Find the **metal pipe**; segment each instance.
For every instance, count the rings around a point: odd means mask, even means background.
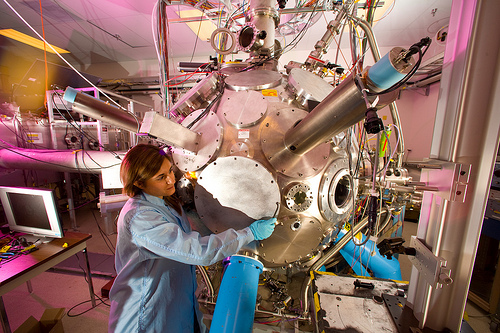
[[[281,313],[269,311],[264,310],[256,309],[254,314],[259,314],[268,315],[276,317],[279,317],[287,319],[292,319],[311,322],[309,321],[311,321],[310,317],[293,314]],[[207,305],[215,306],[216,304],[217,303],[211,301],[205,300],[198,300],[198,302]]]
[[[392,59],[398,54],[391,52],[371,67],[364,80],[354,72],[347,78],[317,105],[310,113],[295,126],[289,129],[284,135],[283,142],[285,149],[292,153],[287,156],[282,151],[281,158],[285,167],[294,163],[296,156],[302,156],[321,144],[329,141],[334,136],[365,118],[366,111],[370,109],[376,97],[372,95],[368,95],[366,91],[372,90],[370,82],[373,82],[372,78],[378,77],[377,83],[373,88],[378,87],[391,86],[399,81],[402,73],[398,70],[385,77],[379,77],[380,72],[384,72],[390,69]],[[397,98],[388,94],[382,94],[388,98],[387,103]]]
[[[80,92],[68,86],[64,94],[64,100],[73,103],[73,111],[84,115],[135,133],[139,132],[140,124],[138,119],[132,114],[126,111],[105,103],[105,102],[88,95]]]
[[[208,289],[208,297],[210,301],[212,301],[214,297],[215,294],[213,285],[206,269],[204,266],[198,265],[197,267],[198,271],[202,277]]]
[[[347,16],[347,6],[343,6],[339,13],[337,14],[336,18],[328,23],[327,30],[319,41],[316,42],[315,47],[314,45],[315,50],[311,51],[308,57],[304,63],[305,63],[308,68],[312,66],[312,69],[315,69],[315,65],[318,63],[317,59],[321,59],[323,54],[326,54],[330,45],[334,38],[334,36],[338,34],[338,29],[342,22]]]
[[[390,111],[393,123],[400,129],[396,132],[399,135],[397,156],[397,169],[402,167],[404,151],[405,149],[404,143],[403,130],[401,124],[398,110],[395,102],[392,102],[389,106]],[[351,17],[361,28],[364,32],[371,50],[375,62],[379,61],[381,58],[377,42],[373,33],[371,25],[366,21],[362,19]]]
[[[160,115],[154,111],[146,112],[141,123],[134,114],[125,111],[107,104],[105,102],[82,93],[68,86],[64,94],[64,99],[73,104],[73,110],[77,112],[128,131],[135,133],[142,132],[166,142],[170,145],[186,149],[192,152],[196,153],[200,147],[199,142],[201,138],[201,134],[190,130],[175,122],[171,121],[167,118]]]
[[[352,229],[352,233],[347,233],[329,250],[323,254],[323,256],[310,267],[309,272],[316,271],[323,266],[337,254],[338,254],[343,247],[352,239],[352,235],[355,235],[368,225],[368,216],[355,225]],[[302,288],[302,295],[303,309],[308,310],[309,306],[307,295],[311,284],[311,279],[305,278]],[[390,211],[385,207],[377,214],[381,214]]]
[[[246,21],[254,24],[258,31],[266,31],[266,36],[264,39],[264,43],[262,47],[265,50],[273,50],[275,43],[275,30],[278,24],[279,20],[279,16],[277,11],[275,8],[275,1],[271,0],[254,0],[250,2],[249,10],[245,13],[247,14]]]
[[[316,6],[318,7],[312,6],[311,7],[291,8],[280,9],[279,12],[280,15],[295,14],[305,14],[307,13],[329,11],[329,10],[322,7]],[[205,21],[212,20],[205,15],[201,16],[196,16],[181,18],[176,18],[168,19],[169,23],[185,23]],[[226,22],[229,16],[225,15],[222,15],[220,18],[222,22]],[[175,4],[177,1],[169,1],[170,4]],[[179,2],[179,4],[186,4],[183,2]]]
[[[47,171],[66,172],[91,173],[100,173],[103,168],[109,168],[121,164],[121,157],[125,153],[119,153],[103,151],[64,150],[48,150],[34,149],[12,148],[0,149],[0,167],[8,169],[49,170]]]
[[[391,220],[392,215],[389,213],[387,213],[387,215],[385,219],[381,224],[379,220],[378,223],[379,221],[378,225],[380,225],[376,228],[376,232],[375,234],[378,238],[380,233],[380,232],[384,230],[390,222],[392,219]]]
[[[366,106],[361,92],[354,79],[354,74],[351,74],[320,103],[296,126],[292,128],[285,133],[284,140],[285,147],[290,151],[297,155],[303,155],[322,143],[329,141],[332,137],[344,130],[352,126],[364,118],[366,110]]]

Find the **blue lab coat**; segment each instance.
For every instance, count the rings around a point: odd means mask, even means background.
[[[254,240],[253,234],[248,227],[238,231],[229,229],[221,233],[203,237],[197,232],[192,231],[185,213],[181,216],[157,197],[142,193],[129,199],[121,211],[117,225],[118,234],[116,247],[115,260],[117,275],[110,292],[111,306],[109,320],[109,332],[194,332],[196,319],[201,332],[206,332],[195,294],[197,286],[196,280],[195,265],[210,265],[226,257],[234,254],[247,244]]]

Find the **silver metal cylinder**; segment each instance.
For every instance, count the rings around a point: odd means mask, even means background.
[[[263,41],[264,41],[262,48],[265,49],[273,49],[275,42],[275,30],[279,22],[279,17],[276,9],[275,8],[275,1],[269,0],[258,0],[254,1],[251,1],[249,10],[247,14],[247,21],[253,23],[258,31],[266,31],[266,36]]]
[[[315,49],[310,53],[308,58],[306,59],[305,64],[314,65],[316,62],[315,58],[321,59],[322,55],[327,53],[330,45],[334,38],[339,32],[339,28],[342,22],[347,16],[347,6],[343,6],[335,19],[329,22],[326,31],[320,40],[316,42]]]
[[[138,120],[132,114],[118,108],[105,103],[105,102],[80,92],[76,94],[76,96],[73,105],[73,111],[103,122],[132,132],[137,133],[140,127]]]
[[[301,120],[299,124],[287,131],[284,137],[284,143],[287,149],[297,155],[302,155],[308,152],[320,144],[328,141],[337,134],[355,124],[364,118],[366,107],[361,91],[356,84],[352,74],[315,107],[311,113]]]
[[[101,151],[65,150],[48,150],[32,149],[11,148],[7,149],[0,149],[0,167],[8,169],[20,169],[43,170],[65,172],[96,173],[100,173],[103,168],[107,168],[119,165],[122,161],[117,153]]]
[[[397,133],[399,137],[398,143],[397,160],[397,168],[402,168],[403,158],[405,151],[403,132],[402,126],[400,120],[399,113],[395,102],[392,102],[389,106],[390,111],[393,123],[400,129]],[[377,42],[373,33],[371,25],[366,21],[361,19],[353,18],[364,32],[371,50],[373,58],[377,63],[381,58]]]

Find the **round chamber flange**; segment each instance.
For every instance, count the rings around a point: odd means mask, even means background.
[[[323,239],[323,229],[320,221],[314,217],[300,214],[280,217],[274,231],[272,236],[267,239],[260,241],[259,255],[267,262],[270,267],[282,266],[301,261],[308,260],[313,257]]]
[[[251,22],[248,22],[238,31],[237,36],[238,46],[239,50],[246,52],[260,48],[263,44],[263,40],[258,38],[257,36],[259,32],[255,25]]]
[[[255,151],[254,147],[252,143],[249,139],[243,139],[240,141],[232,140],[230,141],[231,143],[226,151],[228,156],[240,156],[249,158],[253,158]]]
[[[213,232],[218,233],[231,228],[238,230],[247,227],[255,220],[272,217],[280,200],[280,191],[277,183],[272,174],[262,165],[258,162],[248,158],[236,156],[222,157],[209,164],[198,176],[198,182],[195,188],[195,203],[198,214],[206,226]]]
[[[292,211],[297,213],[302,212],[308,209],[312,204],[314,198],[313,193],[311,189],[308,185],[301,183],[294,183],[288,190],[285,195],[285,199],[287,208]]]
[[[222,97],[220,105],[217,112],[225,117],[226,121],[233,126],[237,128],[246,128],[254,126],[266,116],[268,104],[266,98],[258,91],[249,90],[247,91],[226,91]]]
[[[236,42],[236,38],[233,32],[232,32],[227,28],[221,27],[223,28],[218,28],[214,30],[211,36],[210,41],[212,47],[215,51],[217,53],[222,55],[226,55],[232,53],[237,44]],[[228,36],[231,42],[231,43],[228,48],[223,49],[218,46],[217,45],[217,41],[223,38],[224,38],[227,42]]]
[[[238,61],[230,61],[220,64],[220,71],[219,69],[220,74],[228,76],[233,75],[240,72],[245,68],[249,66],[250,65],[246,62]]]
[[[201,140],[199,144],[199,149],[196,154],[184,149],[178,149],[174,150],[173,157],[174,163],[178,169],[184,172],[191,171],[195,171],[200,169],[210,162],[214,158],[216,153],[221,148],[223,131],[218,116],[213,112],[209,112],[205,117],[193,125],[190,129],[201,134]],[[197,110],[188,115],[182,122],[181,124],[186,127],[194,121],[204,110]]]
[[[175,104],[170,111],[170,114],[180,122],[181,121],[192,112],[208,105],[209,102],[214,98],[218,91],[217,86],[218,74],[212,73],[205,77],[181,97]]]
[[[268,117],[263,122],[261,137],[261,144],[263,152],[266,158],[276,170],[276,171],[293,178],[298,178],[302,179],[316,175],[327,163],[331,151],[330,144],[326,143],[319,145],[302,156],[293,153],[284,146],[283,140],[285,133],[307,115],[307,111],[297,108],[287,108],[269,113]]]
[[[320,77],[308,71],[298,68],[293,68],[290,72],[288,79],[288,85],[297,100],[301,105],[306,106],[307,102],[312,100],[313,101],[320,102],[330,94],[335,89],[330,84]]]
[[[236,73],[231,75],[225,79],[225,83],[228,88],[229,89],[237,91],[244,90],[257,90],[268,89],[276,87],[280,85],[282,81],[282,76],[279,72],[267,70],[251,70],[253,71],[248,71]]]
[[[357,181],[352,179],[349,175],[349,169],[347,158],[337,158],[327,168],[320,182],[319,191],[319,208],[322,215],[326,220],[336,225],[340,223],[349,216],[353,207],[353,192],[356,196],[357,188]]]

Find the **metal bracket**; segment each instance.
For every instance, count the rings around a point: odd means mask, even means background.
[[[416,250],[415,256],[408,256],[408,258],[416,269],[419,271],[420,275],[428,284],[434,288],[440,288],[444,285],[450,285],[453,281],[451,277],[451,269],[446,268],[447,262],[444,258],[436,256],[415,236],[412,236],[410,242],[410,246]]]
[[[471,165],[448,162],[436,160],[429,160],[422,164],[421,165],[421,181],[426,183],[429,187],[436,187],[438,190],[436,194],[446,200],[460,202],[464,202],[466,196],[471,170]],[[425,167],[428,163],[429,168]]]

